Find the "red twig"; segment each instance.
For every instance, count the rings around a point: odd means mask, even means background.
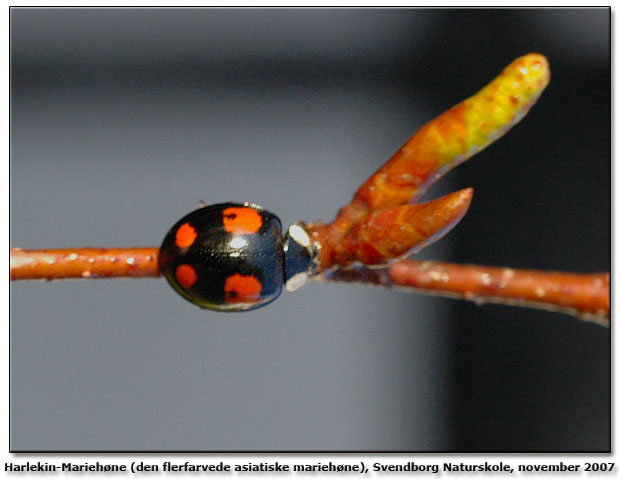
[[[450,109],[417,131],[395,155],[360,187],[350,204],[342,208],[332,223],[308,225],[307,230],[319,251],[317,280],[362,282],[450,296],[481,302],[494,302],[562,311],[607,325],[609,321],[609,274],[578,274],[511,269],[424,261],[398,260],[417,251],[449,231],[464,215],[472,198],[472,189],[465,189],[424,204],[417,204],[426,189],[450,169],[456,166],[497,139],[524,116],[550,81],[546,58],[538,54],[530,54],[514,60],[502,73],[479,92]],[[158,248],[91,249],[27,250],[14,249],[11,253],[11,280],[41,279],[131,277],[158,277]],[[391,261],[398,261],[381,269],[356,268],[349,265],[361,263],[368,265],[387,264]]]
[[[16,248],[11,251],[10,262],[10,280],[26,280],[39,279],[50,280],[72,278],[82,278],[141,277],[159,277],[158,262],[158,248],[113,248],[99,249],[93,248],[26,250]]]
[[[377,269],[360,268],[338,269],[315,278],[320,281],[340,281],[373,284],[453,297],[480,302],[494,302],[509,305],[517,305],[561,311],[605,325],[609,325],[609,273],[580,274],[523,270],[472,265],[462,265],[440,262],[406,260],[398,262],[387,268]],[[122,277],[158,277],[158,248],[129,248],[107,249],[81,248],[83,249],[11,250],[10,280],[49,280],[71,278],[88,279]]]
[[[381,269],[354,268],[336,270],[317,279],[327,281],[363,282],[378,285],[403,288],[408,291],[418,290],[422,292],[464,299],[480,303],[490,302],[559,311],[608,326],[610,311],[609,273],[584,274],[514,269],[474,265],[464,265],[442,262],[405,260],[393,264],[389,267]]]

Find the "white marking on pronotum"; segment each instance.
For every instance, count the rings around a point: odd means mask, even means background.
[[[288,232],[291,238],[293,238],[297,243],[306,248],[310,245],[311,241],[309,236],[305,230],[299,225],[294,224],[289,227]]]
[[[285,287],[288,292],[292,292],[297,290],[301,288],[307,281],[308,275],[306,272],[302,272],[296,274],[291,278],[287,281]]]

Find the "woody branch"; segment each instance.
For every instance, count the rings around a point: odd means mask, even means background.
[[[549,82],[550,75],[546,59],[540,54],[529,54],[515,60],[495,79],[476,94],[448,110],[415,133],[395,155],[360,187],[350,204],[343,207],[331,223],[308,225],[308,231],[319,250],[319,281],[353,281],[450,296],[481,302],[493,302],[557,310],[609,325],[609,273],[579,274],[536,271],[434,262],[422,262],[402,259],[443,236],[464,216],[472,199],[473,189],[467,188],[427,203],[418,203],[427,189],[444,174],[499,138],[528,112]],[[58,250],[11,250],[10,280],[42,279],[49,280],[70,278],[159,277],[157,248],[136,248],[104,249],[83,248]],[[380,270],[354,266],[360,264],[372,267],[388,264]]]

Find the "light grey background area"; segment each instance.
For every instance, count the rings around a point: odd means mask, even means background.
[[[477,188],[470,221],[513,225],[510,239],[476,232],[459,238],[459,230],[423,253],[424,257],[550,269],[599,270],[609,269],[609,134],[608,11],[288,10],[11,9],[11,243],[22,248],[158,245],[169,227],[203,200],[207,203],[251,201],[275,212],[286,226],[296,220],[330,220],[360,184],[423,123],[479,89],[515,57],[532,50],[546,53],[562,79],[570,73],[584,82],[562,83],[519,127],[475,160],[481,170],[465,165],[432,190],[431,197],[469,185]],[[11,448],[15,451],[195,450],[200,451],[312,450],[433,451],[460,450],[601,450],[609,446],[609,331],[555,314],[519,310],[512,318],[504,307],[461,308],[453,301],[358,286],[311,284],[259,310],[241,314],[219,314],[198,309],[177,296],[163,279],[12,283],[11,287]],[[581,119],[570,137],[588,145],[590,167],[573,190],[562,172],[584,158],[554,155],[563,139],[558,133],[581,107],[574,99],[594,84],[600,94],[589,102],[600,117]],[[569,207],[582,210],[583,223],[560,222],[568,238],[546,236],[525,220],[524,197],[556,198],[565,192]],[[520,185],[521,199],[493,191],[493,204],[479,210],[475,203],[494,182],[515,182],[537,168],[532,152],[540,152],[556,173]],[[504,372],[492,365],[502,356],[542,365],[508,405],[496,395],[508,394],[514,363]],[[560,379],[575,393],[558,398],[541,385]],[[542,236],[548,261],[522,243],[532,236]],[[543,351],[523,338],[563,338]],[[568,369],[548,358],[583,358]],[[523,436],[535,426],[554,434]],[[507,377],[488,392],[488,377]],[[594,184],[601,195],[581,201]],[[466,433],[484,422],[475,442]],[[596,229],[588,242],[574,233]],[[464,324],[476,324],[476,331],[458,334]],[[512,177],[500,179],[498,171],[507,167]],[[539,401],[535,416],[527,405]],[[486,252],[478,259],[475,244]],[[499,324],[496,336],[487,327]],[[515,257],[501,256],[508,247]]]

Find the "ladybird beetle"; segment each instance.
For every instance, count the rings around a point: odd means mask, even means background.
[[[220,311],[246,311],[266,305],[278,297],[285,283],[287,290],[292,291],[302,286],[313,268],[316,251],[303,227],[294,223],[283,237],[281,223],[277,216],[256,205],[248,204],[225,203],[202,207],[190,213],[177,222],[168,232],[160,248],[159,261],[160,270],[171,285],[181,296],[200,307]]]

